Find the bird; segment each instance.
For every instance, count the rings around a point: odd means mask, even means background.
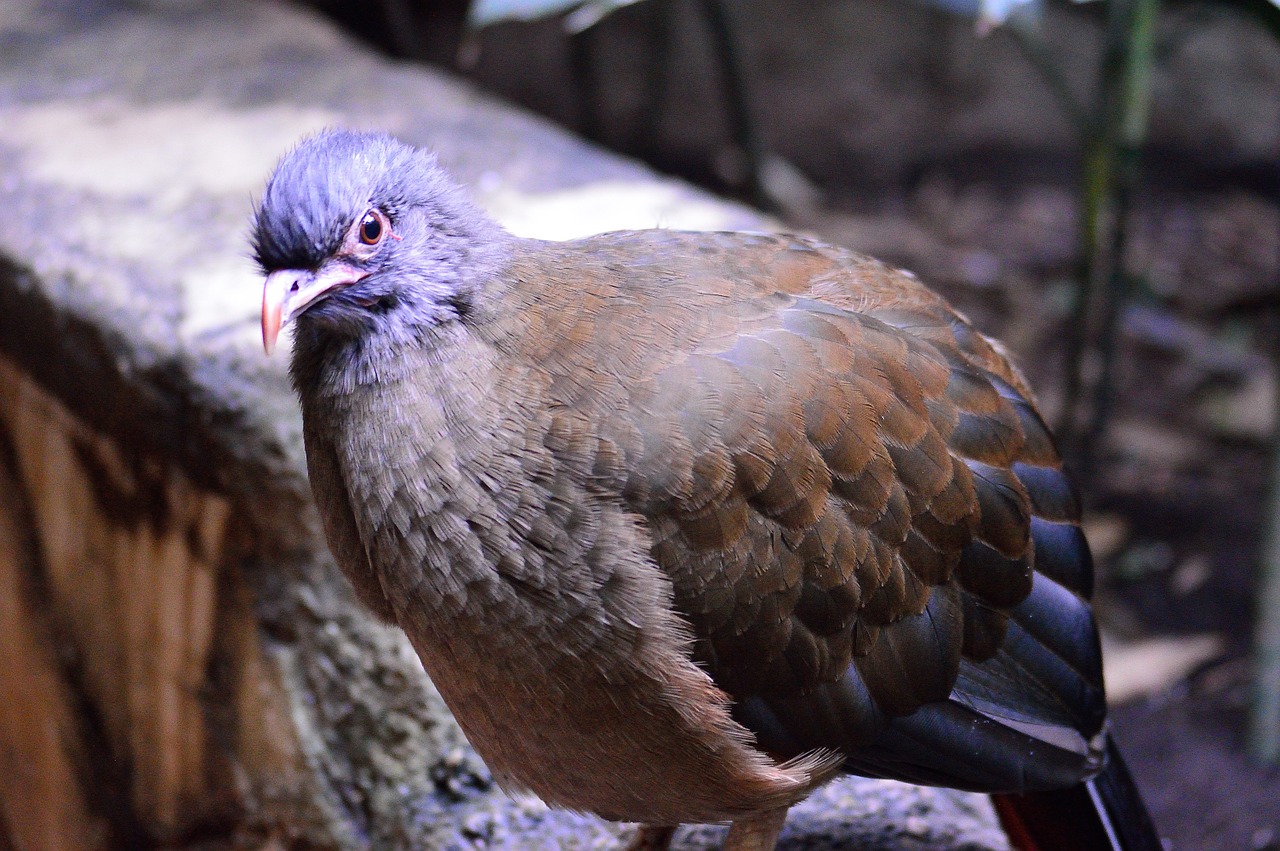
[[[404,632],[455,718],[502,788],[535,793],[550,805],[640,824],[634,847],[663,848],[680,823],[729,823],[726,850],[774,849],[789,808],[841,773],[990,793],[1013,843],[1023,849],[1153,849],[1162,847],[1137,789],[1108,731],[1099,639],[1090,603],[1094,574],[1077,496],[1027,382],[1006,351],[910,273],[798,234],[620,231],[560,243],[513,236],[480,210],[430,152],[381,133],[328,129],[300,141],[277,164],[252,215],[250,243],[263,275],[262,337],[269,356],[283,327],[293,327],[290,373],[301,411],[308,474],[328,546],[365,607]]]

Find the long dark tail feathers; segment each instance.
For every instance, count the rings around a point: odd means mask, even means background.
[[[996,811],[1013,847],[1019,851],[1162,851],[1163,846],[1124,761],[1114,743],[1107,737],[1107,766],[1094,778],[1071,788],[1047,792],[991,795]]]

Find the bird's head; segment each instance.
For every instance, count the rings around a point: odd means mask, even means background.
[[[470,204],[430,154],[384,135],[332,129],[307,139],[283,157],[270,179],[252,223],[253,251],[265,275],[261,324],[265,350],[271,354],[281,328],[296,320],[300,330],[319,337],[357,338],[378,331],[402,332],[463,317],[470,308],[478,277],[492,264],[484,262],[504,233]]]

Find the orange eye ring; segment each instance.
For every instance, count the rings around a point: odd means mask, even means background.
[[[358,240],[365,245],[372,246],[380,243],[387,229],[384,225],[383,218],[371,210],[365,213],[358,226]]]

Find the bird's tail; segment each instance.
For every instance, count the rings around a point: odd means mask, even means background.
[[[1106,767],[1092,779],[1071,788],[1057,791],[991,795],[996,811],[1013,847],[1019,851],[1161,851],[1162,845],[1149,814],[1117,748],[1108,736]]]

